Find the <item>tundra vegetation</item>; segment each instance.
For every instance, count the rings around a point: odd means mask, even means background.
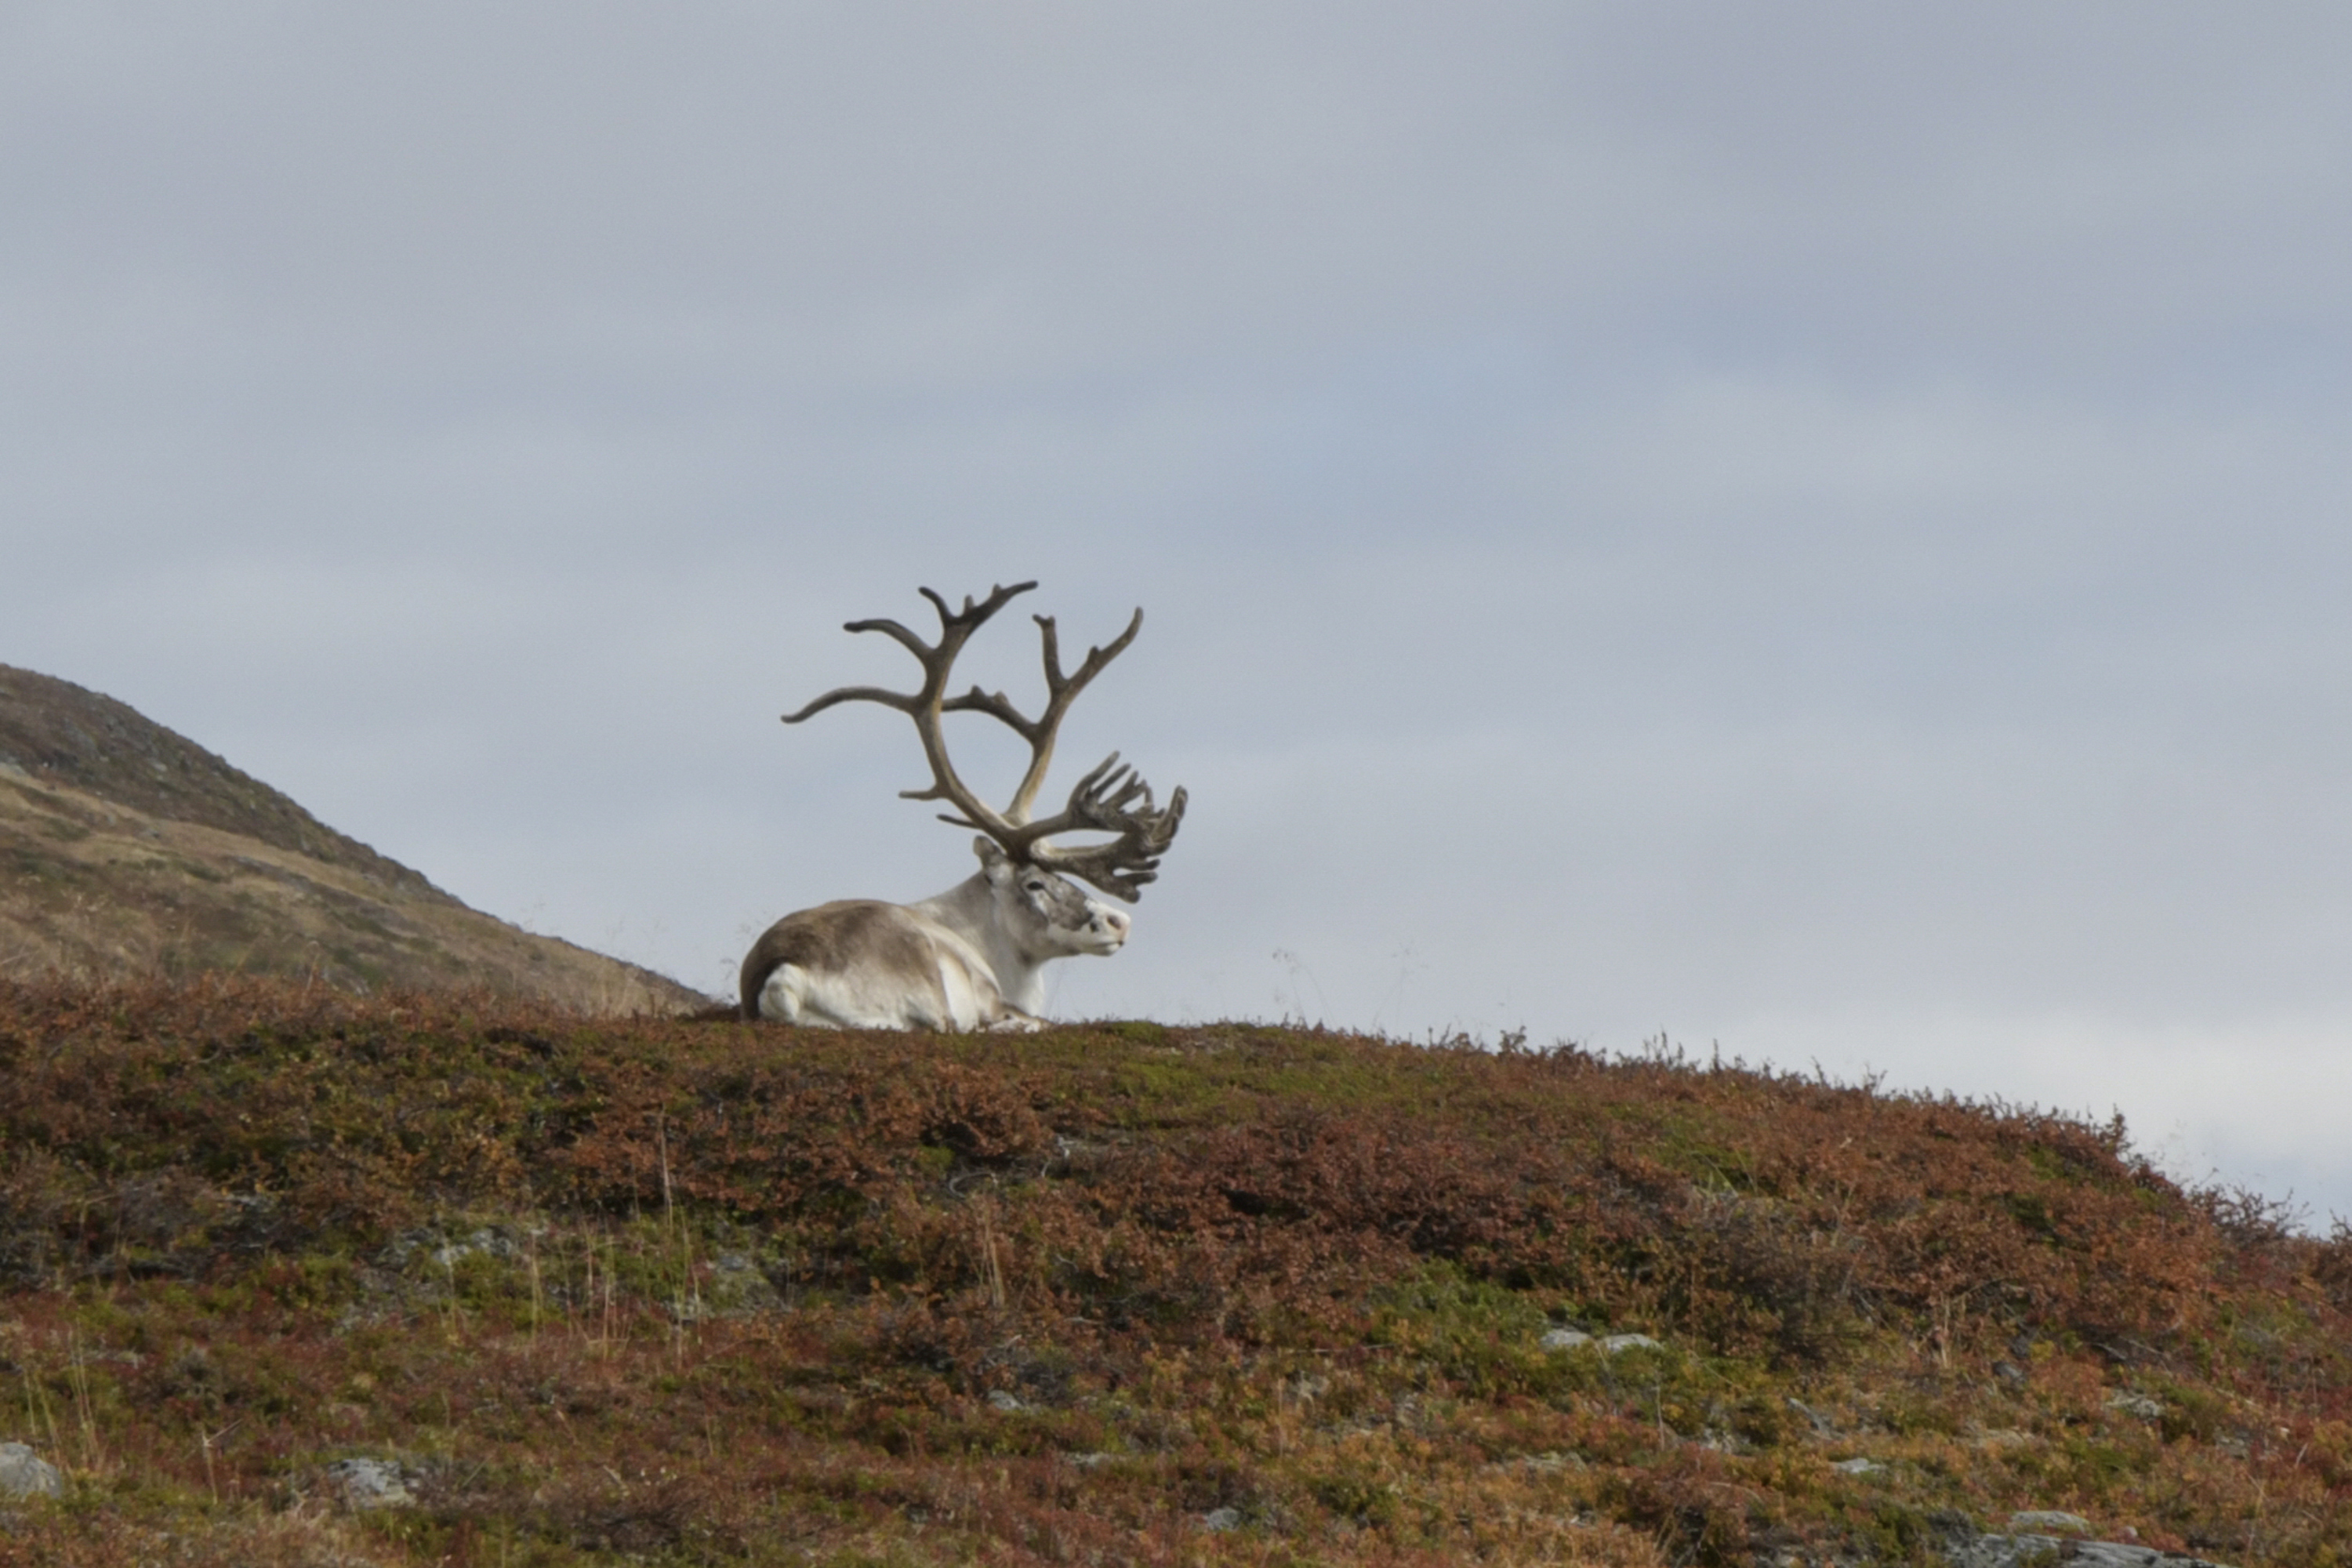
[[[1095,1023],[994,1037],[602,1018],[512,996],[350,995],[268,980],[0,984],[0,1439],[25,1442],[61,1474],[58,1495],[0,1500],[0,1563],[1278,1563],[1930,1562],[1952,1532],[2034,1509],[2081,1514],[2097,1533],[2242,1563],[2336,1564],[2352,1548],[2352,1235],[2305,1236],[2260,1198],[2180,1189],[2132,1153],[2121,1126],[1729,1065],[1453,1041],[1421,1046],[1291,1027]],[[1565,1331],[1654,1339],[1610,1352]]]

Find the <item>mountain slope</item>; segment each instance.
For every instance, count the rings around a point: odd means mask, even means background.
[[[0,665],[0,974],[75,973],[98,978],[230,971],[315,979],[346,991],[474,985],[609,1012],[674,1011],[704,999],[652,972],[513,927],[467,907],[412,869],[322,825],[297,803],[119,701],[57,679]]]
[[[76,790],[155,818],[210,827],[374,878],[388,886],[455,904],[420,874],[322,825],[299,804],[116,700],[55,678],[0,664],[0,775],[12,768],[43,783]]]

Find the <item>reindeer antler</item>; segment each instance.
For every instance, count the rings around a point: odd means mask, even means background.
[[[1141,885],[1156,879],[1158,864],[1178,830],[1187,804],[1186,791],[1179,785],[1165,809],[1155,808],[1151,787],[1129,766],[1119,765],[1116,751],[1075,785],[1066,809],[1057,816],[1023,828],[1034,846],[1030,854],[1034,863],[1077,876],[1101,889],[1131,903],[1139,898]],[[1079,827],[1115,832],[1119,837],[1104,844],[1066,848],[1041,842],[1046,837]],[[1140,795],[1139,810],[1130,805]]]
[[[943,696],[955,659],[971,635],[1013,598],[1037,586],[1032,582],[995,588],[977,605],[969,595],[957,612],[929,587],[919,590],[934,605],[941,623],[940,641],[932,646],[893,619],[848,622],[847,631],[883,631],[916,655],[926,678],[917,692],[901,693],[873,687],[837,688],[782,720],[795,724],[843,700],[874,701],[906,712],[914,720],[934,777],[930,787],[900,792],[903,798],[949,801],[961,815],[940,819],[985,833],[1016,860],[1078,876],[1106,892],[1130,903],[1157,874],[1156,868],[1181,824],[1187,794],[1179,786],[1166,808],[1157,808],[1150,786],[1114,753],[1078,782],[1062,813],[1034,823],[1028,816],[1050,765],[1060,724],[1076,696],[1133,640],[1143,623],[1139,607],[1124,632],[1107,647],[1091,648],[1076,671],[1063,673],[1055,620],[1039,615],[1048,703],[1035,720],[1024,716],[1001,692],[989,694],[977,686],[954,700]],[[979,711],[1001,721],[1030,744],[1033,757],[1011,802],[1002,814],[982,802],[957,775],[946,748],[940,720],[948,711]],[[1053,836],[1083,829],[1116,833],[1107,843],[1065,848],[1044,842]]]

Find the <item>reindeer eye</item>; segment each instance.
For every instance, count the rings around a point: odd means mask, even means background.
[[[1045,890],[1046,885],[1042,879],[1033,879],[1025,883],[1025,889],[1032,892],[1039,892]]]

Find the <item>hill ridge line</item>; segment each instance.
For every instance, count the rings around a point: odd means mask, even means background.
[[[323,823],[292,798],[237,768],[218,754],[111,697],[58,677],[0,663],[0,763],[167,819],[223,828],[333,864],[344,865],[423,896],[458,902],[420,873]]]

